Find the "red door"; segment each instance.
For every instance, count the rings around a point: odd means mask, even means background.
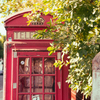
[[[43,56],[43,54],[41,55],[31,56],[33,55],[29,56],[18,56],[18,71],[17,88],[18,86],[17,91],[17,100],[57,100],[57,95],[56,95],[57,90],[56,86],[57,88],[57,82],[56,73],[57,75],[55,68],[53,64],[55,62],[56,56],[49,56],[45,55],[45,52]]]

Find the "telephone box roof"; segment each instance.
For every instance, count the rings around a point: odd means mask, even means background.
[[[6,17],[5,22],[4,20],[5,24],[6,29],[7,28],[16,27],[46,27],[49,25],[46,23],[50,21],[50,17],[51,19],[52,17],[50,14],[46,15],[41,14],[40,17],[45,21],[43,22],[45,23],[41,24],[36,25],[38,24],[33,25],[32,23],[28,26],[27,23],[28,19],[25,17],[22,16],[26,13],[30,13],[32,11],[30,10],[25,10],[23,11],[17,12]]]

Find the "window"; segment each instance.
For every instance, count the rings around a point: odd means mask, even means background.
[[[55,100],[55,96],[56,94],[55,90],[56,74],[54,65],[53,65],[55,61],[55,57],[31,57],[27,58],[23,57],[19,57],[19,63],[18,70],[19,68],[18,75],[18,100]]]

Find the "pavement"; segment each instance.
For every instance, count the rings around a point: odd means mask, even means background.
[[[3,71],[1,69],[0,74],[1,75],[3,75]]]
[[[0,100],[3,100],[3,75],[0,75]]]

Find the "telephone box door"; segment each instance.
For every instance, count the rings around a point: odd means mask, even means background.
[[[57,73],[55,69],[55,66],[53,65],[56,59],[56,56],[49,56],[44,53],[44,55],[42,54],[43,55],[31,56],[18,56],[17,61],[18,65],[17,63],[17,71],[18,69],[17,77],[17,100],[57,100],[57,88],[56,88],[57,79],[56,75]]]

